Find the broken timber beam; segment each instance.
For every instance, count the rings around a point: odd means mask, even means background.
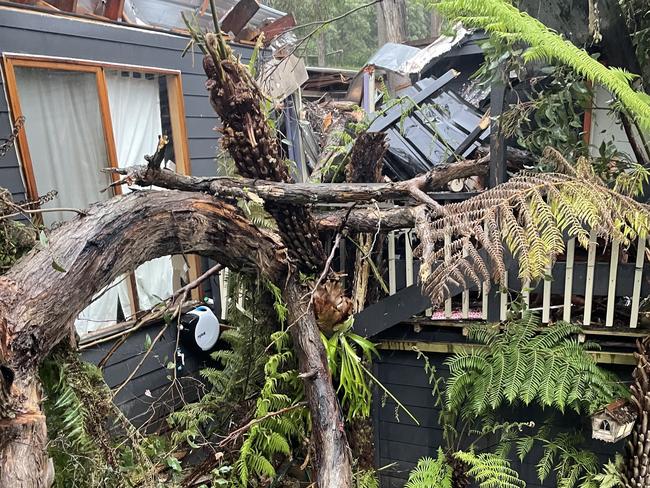
[[[241,0],[230,10],[229,10],[221,21],[221,30],[225,33],[231,33],[235,36],[237,36],[259,10],[260,6],[257,0]]]

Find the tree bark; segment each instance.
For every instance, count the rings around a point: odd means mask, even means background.
[[[41,395],[36,374],[38,365],[57,343],[69,335],[74,319],[100,290],[120,275],[151,259],[169,254],[194,253],[208,256],[231,267],[246,270],[257,270],[270,279],[278,281],[286,274],[287,263],[286,252],[276,234],[258,229],[240,214],[237,208],[207,195],[163,190],[132,193],[92,207],[86,215],[64,225],[52,233],[47,247],[33,250],[0,279],[0,487],[45,487],[51,476],[47,461],[45,420],[40,408]],[[54,269],[54,262],[66,270],[61,272]]]
[[[316,454],[315,465],[317,469],[317,488],[344,488],[352,486],[352,466],[344,426],[344,421],[328,367],[326,354],[317,323],[309,305],[311,299],[309,291],[301,287],[296,276],[292,275],[288,278],[284,292],[284,300],[287,305],[291,336],[298,357],[299,369],[304,381],[306,395],[309,405],[312,421],[312,439]]]
[[[23,415],[16,419],[0,419],[0,487],[35,488],[48,487],[52,484],[54,475],[53,467],[48,458],[46,450],[47,436],[45,416],[41,414]]]
[[[406,22],[407,9],[405,0],[384,0],[377,5],[378,41],[380,47],[388,42],[401,43],[408,38]]]
[[[110,169],[111,172],[127,175],[127,180],[136,184],[144,186],[155,185],[171,189],[209,192],[216,196],[228,198],[249,198],[251,191],[266,201],[289,203],[299,205],[322,203],[335,203],[403,201],[409,199],[423,200],[419,193],[439,189],[454,179],[487,174],[489,155],[476,160],[467,160],[439,166],[429,172],[406,181],[379,183],[336,183],[322,184],[300,183],[288,183],[246,178],[226,177],[199,177],[183,176],[168,170],[153,172],[147,171],[146,167],[135,167],[120,169]]]
[[[637,341],[637,351],[635,355],[637,365],[633,373],[634,382],[631,386],[631,402],[637,413],[637,418],[631,435],[627,441],[625,449],[624,484],[625,488],[642,488],[650,485],[650,459],[648,455],[650,449],[650,337],[646,337],[642,340]]]

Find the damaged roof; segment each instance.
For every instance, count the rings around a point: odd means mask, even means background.
[[[209,5],[205,0],[125,0],[124,7],[125,14],[131,21],[139,25],[147,25],[170,30],[187,30],[181,16],[181,11],[188,15],[197,15],[203,28],[212,27],[212,22]],[[261,4],[259,8],[248,23],[250,26],[258,27],[268,20],[275,20],[287,14],[283,12]],[[238,4],[239,0],[214,0],[220,18],[224,18],[225,14]]]
[[[368,130],[386,132],[389,146],[384,162],[385,174],[393,180],[405,180],[428,171],[441,164],[452,162],[458,158],[465,158],[480,146],[487,143],[489,135],[489,118],[480,112],[453,91],[447,88],[449,84],[458,74],[453,69],[437,79],[431,78],[423,79],[410,87],[400,102],[387,109],[373,121]]]
[[[481,54],[482,50],[477,44],[486,38],[485,33],[479,33],[463,28],[459,23],[454,29],[454,35],[442,35],[423,48],[414,47],[406,44],[386,43],[371,57],[367,64],[383,70],[391,71],[400,75],[418,78],[423,75],[438,61],[444,57],[463,54]]]

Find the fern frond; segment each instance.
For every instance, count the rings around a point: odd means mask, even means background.
[[[438,448],[437,456],[435,459],[428,457],[421,458],[418,462],[416,467],[409,473],[409,478],[404,488],[452,488],[452,478],[453,472],[451,466],[447,463],[446,458],[441,448]]]
[[[439,0],[432,3],[445,16],[454,21],[462,21],[466,26],[483,29],[509,43],[522,41],[531,47],[524,55],[525,60],[534,61],[558,62],[567,66],[596,84],[602,85],[612,91],[622,104],[632,115],[643,128],[650,129],[650,105],[641,92],[637,92],[629,84],[635,76],[617,68],[608,68],[593,58],[584,50],[577,47],[557,33],[546,27],[543,23],[518,9],[505,0]]]
[[[525,482],[519,478],[518,473],[510,467],[509,461],[492,453],[486,453],[476,454],[472,452],[467,452],[460,451],[454,454],[454,456],[471,467],[467,473],[477,480],[480,488],[522,488],[526,486]]]
[[[480,325],[469,328],[469,338],[487,346],[457,352],[445,361],[450,373],[446,385],[446,405],[450,411],[459,413],[466,417],[475,417],[497,408],[505,402],[511,403],[520,402],[526,405],[534,402],[543,407],[552,406],[562,411],[568,408],[580,413],[590,413],[615,399],[626,395],[622,386],[612,374],[600,368],[588,353],[584,344],[579,343],[575,337],[581,330],[577,327],[563,322],[539,330],[539,317],[527,311],[520,319],[506,324],[503,331],[498,326]]]
[[[415,228],[421,243],[417,250],[421,256],[420,279],[424,293],[436,304],[447,298],[449,285],[458,284],[467,289],[470,282],[480,290],[479,283],[502,282],[507,267],[504,261],[504,246],[518,263],[519,275],[522,280],[533,282],[544,278],[547,270],[565,249],[563,234],[576,238],[583,247],[588,248],[592,232],[607,242],[615,240],[625,245],[642,233],[647,235],[650,227],[650,207],[611,189],[594,175],[589,162],[581,158],[574,174],[520,172],[506,182],[464,201],[446,205],[443,212],[432,212],[423,206],[417,209]],[[556,154],[555,159],[562,158]]]

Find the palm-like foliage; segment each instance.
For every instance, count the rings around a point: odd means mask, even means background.
[[[511,404],[518,402],[525,404],[536,403],[542,406],[553,406],[562,411],[566,409],[589,413],[617,398],[626,394],[626,390],[616,382],[614,376],[599,367],[586,351],[588,345],[580,344],[574,336],[581,330],[572,324],[560,323],[537,332],[539,320],[533,313],[526,313],[523,319],[507,324],[503,331],[498,326],[478,325],[469,329],[469,338],[485,346],[458,353],[446,360],[451,372],[446,387],[447,406],[451,411],[460,412],[467,417],[475,417],[497,408],[504,403]]]
[[[534,281],[544,277],[545,271],[565,249],[563,234],[575,238],[584,247],[588,247],[591,231],[607,242],[614,239],[626,246],[639,235],[647,235],[650,222],[649,207],[624,194],[609,188],[595,175],[589,161],[581,157],[574,169],[555,150],[547,149],[545,157],[554,161],[559,172],[555,173],[522,172],[513,177],[509,181],[465,201],[448,205],[441,209],[419,209],[416,219],[416,229],[421,242],[418,251],[422,257],[420,276],[424,291],[437,303],[450,294],[449,285],[459,285],[467,289],[471,284],[481,290],[481,283],[501,282],[506,272],[507,265],[504,257],[509,253],[518,261],[520,278],[524,281]],[[617,182],[621,188],[630,188],[629,176],[622,176],[626,181]]]
[[[623,105],[641,126],[650,129],[650,110],[649,97],[644,93],[633,89],[629,84],[637,76],[618,68],[605,66],[593,58],[584,50],[580,49],[536,19],[518,9],[505,0],[434,0],[430,2],[445,16],[456,21],[461,21],[464,25],[483,29],[492,35],[510,43],[523,42],[530,46],[524,56],[525,61],[543,61],[567,65],[596,84],[600,84],[613,92]]]
[[[358,417],[365,418],[369,416],[372,394],[362,363],[363,359],[371,362],[374,356],[379,356],[373,343],[351,331],[353,321],[350,317],[329,339],[321,335],[326,350],[328,361],[332,376],[338,384],[338,391],[343,393],[342,402],[347,419]]]
[[[291,441],[303,439],[307,432],[308,412],[303,408],[298,408],[281,415],[267,416],[269,414],[298,404],[303,396],[302,383],[298,376],[297,370],[293,369],[295,359],[289,347],[289,335],[285,330],[272,334],[273,345],[276,352],[269,357],[264,369],[265,381],[256,404],[255,418],[262,420],[251,427],[239,451],[239,457],[234,466],[238,476],[237,482],[243,487],[249,486],[254,477],[274,478],[276,474],[273,462],[276,455],[291,456]]]
[[[554,471],[556,478],[556,487],[561,488],[612,488],[622,485],[619,465],[623,460],[618,458],[615,463],[610,461],[601,469],[597,456],[592,452],[581,448],[583,441],[582,436],[576,433],[562,432],[552,437],[550,435],[552,428],[550,421],[540,429],[539,433],[533,436],[523,436],[517,442],[517,451],[520,461],[529,455],[536,442],[541,444],[543,449],[542,454],[536,465],[538,478],[543,483]]]

